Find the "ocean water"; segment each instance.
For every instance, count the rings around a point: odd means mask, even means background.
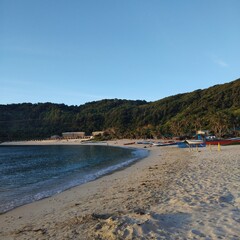
[[[145,150],[105,146],[89,145],[72,146],[66,145],[58,145],[56,146],[0,146],[0,213],[6,212],[14,208],[61,192],[72,187],[85,183],[122,168],[138,160],[147,156],[148,152]]]

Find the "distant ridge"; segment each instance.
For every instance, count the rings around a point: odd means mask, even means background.
[[[53,135],[68,131],[83,131],[89,134],[93,131],[106,130],[106,137],[129,138],[143,138],[159,137],[169,135],[186,135],[191,134],[198,129],[210,129],[215,134],[219,136],[235,133],[240,127],[240,79],[227,83],[213,86],[209,88],[201,90],[199,89],[192,92],[174,95],[154,102],[149,102],[137,100],[107,99],[91,102],[78,106],[68,106],[63,104],[43,103],[33,104],[29,103],[0,105],[0,141],[19,140],[38,139],[47,138]]]

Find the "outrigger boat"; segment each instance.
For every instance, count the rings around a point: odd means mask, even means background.
[[[219,145],[217,144],[224,145],[229,145],[240,144],[240,138],[233,138],[229,139],[217,139],[202,141],[204,140],[186,140],[182,142],[179,142],[178,145],[179,148],[194,147],[205,147],[207,145]]]
[[[201,140],[186,140],[186,143],[189,145],[199,145],[205,143]]]
[[[207,140],[206,143],[208,145],[219,145],[217,144],[224,145],[229,145],[236,144],[240,144],[240,138],[232,138],[228,139],[219,139]]]
[[[194,147],[204,147],[207,145],[201,140],[184,140],[186,141],[179,142],[178,145],[179,148],[183,148]]]
[[[158,142],[154,143],[156,142],[152,143],[153,146],[164,146],[177,145],[177,142],[173,141],[169,141],[167,142]]]

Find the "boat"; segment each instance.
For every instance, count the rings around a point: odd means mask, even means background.
[[[206,144],[201,140],[184,140],[186,141],[179,142],[177,143],[179,148],[187,148],[192,147],[190,148],[201,147],[206,147]]]
[[[127,143],[122,144],[124,145],[132,145],[136,143],[134,142],[129,142]]]
[[[221,145],[229,145],[240,144],[240,138],[231,138],[229,139],[219,139],[207,140],[206,143],[208,145],[216,145],[220,144]]]
[[[152,144],[152,142],[150,141],[138,141],[137,144]]]
[[[164,146],[177,145],[177,142],[173,141],[170,141],[166,142],[160,142],[152,143],[153,146]]]
[[[186,143],[189,145],[199,145],[204,143],[203,140],[186,140]]]
[[[159,142],[154,143],[156,142],[152,143],[153,146],[163,146],[163,143]]]

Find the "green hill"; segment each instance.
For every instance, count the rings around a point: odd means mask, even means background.
[[[240,78],[232,82],[211,87],[210,88],[172,96],[153,102],[113,99],[107,99],[88,103],[78,106],[68,106],[63,104],[43,103],[34,104],[28,103],[4,105],[0,105],[0,141],[38,139],[45,138],[68,131],[83,131],[90,135],[92,131],[105,130],[108,137],[116,137],[120,138],[125,137],[138,138],[143,137],[147,138],[165,135],[184,135],[191,134],[198,129],[209,129],[215,134],[219,136],[235,132],[240,126]]]

